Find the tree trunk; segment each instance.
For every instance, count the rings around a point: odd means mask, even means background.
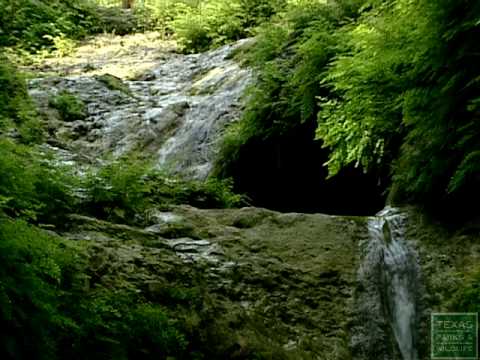
[[[132,8],[134,4],[134,0],[122,0],[122,7],[125,9],[130,9]]]

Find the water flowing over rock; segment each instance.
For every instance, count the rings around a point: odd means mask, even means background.
[[[202,320],[198,328],[219,359],[246,359],[253,350],[269,359],[342,360],[420,360],[429,357],[429,315],[432,310],[443,311],[452,294],[465,281],[463,274],[477,271],[480,260],[480,232],[478,222],[453,235],[437,224],[430,224],[417,212],[409,211],[408,222],[403,210],[387,208],[372,218],[315,214],[281,213],[259,208],[227,209],[199,209],[184,205],[152,210],[144,223],[127,226],[72,213],[63,229],[54,230],[67,239],[87,243],[88,276],[85,280],[85,289],[101,288],[133,291],[153,303],[168,307]],[[58,162],[71,165],[89,164],[136,151],[159,167],[201,180],[209,174],[224,127],[240,117],[242,94],[252,79],[251,71],[242,68],[230,57],[243,41],[204,54],[182,55],[169,52],[158,54],[148,50],[149,58],[137,57],[140,73],[134,80],[123,80],[121,74],[110,71],[90,72],[75,75],[47,77],[30,81],[30,93],[47,119],[48,141],[39,151],[54,152]],[[71,92],[86,104],[86,118],[64,122],[48,102],[64,89]],[[196,310],[189,302],[170,302],[178,291],[194,294]],[[115,59],[129,69],[133,63],[123,59],[123,55]],[[84,66],[79,62],[74,68],[83,71]],[[92,63],[97,67],[107,60]]]
[[[419,267],[417,255],[413,249],[404,238],[404,225],[406,216],[395,209],[387,207],[374,218],[370,219],[368,225],[370,239],[363,246],[363,262],[359,269],[359,286],[356,297],[358,308],[358,313],[352,339],[352,347],[356,359],[410,360],[418,360],[418,353],[416,343],[420,313],[418,309],[419,290]]]
[[[30,94],[37,102],[41,111],[51,119],[55,111],[49,107],[49,101],[59,92],[67,90],[86,103],[87,118],[69,122],[58,121],[50,126],[55,142],[75,153],[90,157],[92,160],[109,156],[117,157],[133,152],[139,153],[158,167],[193,178],[203,179],[208,176],[215,158],[218,142],[226,126],[239,118],[241,111],[241,98],[251,79],[250,70],[241,68],[231,57],[233,51],[243,44],[246,40],[201,54],[187,55],[167,53],[151,71],[138,75],[138,80],[123,81],[111,75],[95,76],[81,75],[61,77],[49,77],[30,81]]]

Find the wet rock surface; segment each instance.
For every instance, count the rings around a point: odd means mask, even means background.
[[[422,317],[424,286],[421,276],[418,256],[411,242],[405,236],[408,217],[407,212],[387,206],[384,210],[368,220],[368,229],[370,237],[367,241],[361,242],[360,247],[362,262],[358,271],[358,282],[355,294],[355,303],[356,313],[354,317],[354,325],[351,330],[351,348],[355,359],[418,360],[419,326]]]
[[[209,175],[217,150],[217,144],[226,126],[240,116],[242,94],[251,80],[250,71],[242,68],[229,56],[242,42],[205,53],[185,56],[166,52],[148,72],[138,76],[139,80],[125,80],[111,74],[85,74],[60,77],[56,76],[30,80],[30,94],[36,102],[50,129],[50,143],[78,154],[82,154],[93,159],[104,158],[108,156],[118,157],[135,152],[154,163],[157,167],[192,178],[203,179]],[[59,115],[49,104],[50,100],[65,90],[77,97],[86,104],[87,117],[67,123],[61,120]]]
[[[430,359],[430,316],[431,312],[465,312],[466,309],[459,308],[455,302],[458,298],[458,291],[469,287],[473,275],[478,273],[480,261],[480,234],[478,220],[463,225],[447,226],[438,220],[430,217],[420,210],[412,208],[409,212],[409,220],[407,224],[407,236],[418,255],[424,290],[420,302],[422,306],[419,312],[419,319],[417,325],[419,333],[419,359]]]
[[[145,229],[110,223],[82,216],[72,216],[70,227],[63,235],[69,239],[89,242],[89,260],[92,271],[89,287],[102,286],[125,288],[144,293],[147,298],[161,298],[168,287],[174,284],[183,288],[201,288],[218,322],[236,324],[228,329],[228,337],[234,339],[241,338],[250,345],[260,342],[263,346],[283,354],[288,354],[297,359],[349,359],[348,340],[348,324],[351,318],[358,260],[358,243],[365,235],[365,220],[360,218],[351,219],[322,215],[284,214],[256,208],[247,208],[235,210],[201,210],[187,206],[179,206],[168,212],[158,212]],[[190,236],[166,230],[171,225],[190,230]],[[252,219],[246,227],[241,220],[247,218]]]
[[[380,358],[387,360],[401,358],[382,298],[382,287],[389,288],[381,274],[388,270],[380,268],[381,261],[366,256],[381,256],[380,252],[366,252],[368,245],[375,245],[367,229],[373,218],[330,216],[319,214],[280,213],[258,208],[247,208],[232,210],[202,210],[187,206],[178,206],[170,210],[153,212],[148,225],[143,228],[114,224],[82,216],[73,216],[68,230],[61,235],[76,241],[84,241],[89,244],[89,267],[92,271],[88,287],[100,286],[129,289],[157,302],[170,301],[172,286],[195,291],[200,301],[207,303],[213,329],[223,334],[220,343],[235,347],[265,349],[274,354],[273,359],[314,359],[331,360]],[[411,284],[416,292],[415,341],[419,359],[428,359],[430,352],[430,312],[454,311],[451,307],[452,296],[478,268],[480,251],[478,230],[472,235],[467,228],[452,232],[426,218],[416,210],[407,210],[408,217],[404,224],[404,243],[418,254],[418,277]],[[225,358],[233,358],[229,349],[225,348]],[[366,347],[372,350],[368,354],[358,349]],[[359,326],[367,330],[363,333],[358,331]]]

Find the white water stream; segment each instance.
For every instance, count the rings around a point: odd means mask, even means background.
[[[362,262],[358,271],[358,283],[355,295],[355,320],[352,326],[351,346],[354,360],[418,360],[417,342],[418,344],[419,302],[421,290],[418,257],[411,244],[405,236],[406,214],[397,209],[387,207],[374,217],[368,219],[368,237],[361,242]]]
[[[383,252],[383,267],[385,279],[385,290],[387,311],[394,336],[403,360],[417,360],[418,358],[415,342],[416,308],[415,303],[415,283],[417,275],[417,264],[415,254],[407,245],[404,235],[404,226],[405,216],[392,208],[387,208],[369,221],[369,231],[371,240],[379,250]]]

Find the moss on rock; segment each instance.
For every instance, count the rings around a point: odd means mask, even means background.
[[[319,353],[326,360],[350,359],[348,327],[352,312],[352,298],[356,280],[358,242],[365,234],[365,221],[324,215],[282,214],[262,209],[250,208],[226,210],[203,210],[187,206],[177,206],[168,213],[162,212],[157,223],[158,230],[165,229],[167,233],[114,224],[80,216],[73,217],[66,237],[79,240],[86,240],[93,245],[90,256],[91,268],[96,275],[93,286],[129,289],[140,293],[152,301],[169,309],[169,315],[190,326],[190,332],[199,342],[199,346],[211,359],[316,359]],[[187,238],[174,239],[168,230],[173,223],[175,228],[190,229]]]

